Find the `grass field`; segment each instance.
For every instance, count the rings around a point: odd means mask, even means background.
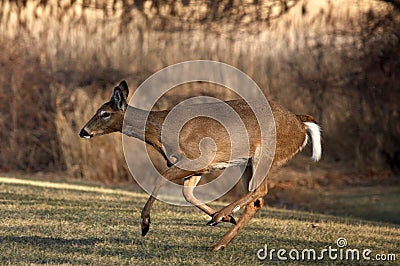
[[[400,260],[400,227],[394,223],[373,222],[351,218],[271,208],[263,208],[231,244],[224,251],[216,253],[208,250],[230,227],[226,224],[221,224],[216,227],[209,227],[205,225],[209,219],[195,208],[177,207],[157,202],[152,212],[152,226],[147,236],[141,238],[139,222],[140,211],[147,198],[147,194],[117,189],[59,183],[53,183],[0,177],[0,265],[39,264],[146,265],[150,264],[159,265],[187,264],[202,265],[206,264],[223,265],[247,265],[272,264],[268,259],[260,261],[257,257],[257,251],[267,245],[269,249],[314,249],[318,252],[327,247],[337,248],[336,241],[340,236],[347,239],[347,248],[363,250],[368,248],[372,250],[371,261],[362,261],[357,263],[377,263],[373,260],[376,254],[396,254],[396,262],[385,262],[390,265],[397,265]],[[320,265],[335,264],[348,265],[351,261],[329,260],[326,255],[324,260],[313,262]],[[306,261],[294,262],[289,260],[291,264],[310,264]],[[224,205],[219,201],[214,207],[219,208]],[[278,262],[275,252],[274,265]]]

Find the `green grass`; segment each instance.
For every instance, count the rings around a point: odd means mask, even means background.
[[[136,193],[118,190],[72,186],[49,187],[45,184],[41,187],[36,183],[26,184],[22,181],[12,184],[2,179],[0,185],[0,264],[43,264],[146,265],[150,264],[161,265],[189,264],[200,265],[208,264],[223,265],[248,265],[271,264],[269,260],[259,261],[255,253],[266,244],[271,248],[298,249],[313,248],[318,251],[329,246],[336,248],[336,238],[345,237],[348,243],[348,248],[371,249],[373,254],[382,253],[395,253],[398,259],[390,265],[396,265],[400,260],[399,252],[400,244],[400,229],[398,225],[288,210],[269,208],[263,208],[241,233],[224,251],[216,253],[209,251],[209,247],[216,243],[229,228],[228,224],[221,224],[216,227],[206,227],[207,217],[194,208],[173,206],[158,202],[153,206],[151,230],[146,237],[141,237],[139,223],[140,211],[147,198],[146,194]],[[348,264],[348,261],[331,261],[326,259],[316,264]],[[214,207],[221,208],[223,203],[216,203]],[[315,228],[311,225],[317,222],[320,225]],[[310,264],[304,261],[298,264]]]
[[[329,211],[331,213],[338,215],[349,215],[353,217],[357,217],[362,219],[374,221],[383,221],[400,224],[400,186],[395,185],[393,186],[378,186],[355,188],[350,188],[345,190],[322,193],[325,202],[325,206]]]

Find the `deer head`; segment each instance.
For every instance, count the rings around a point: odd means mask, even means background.
[[[127,83],[123,80],[118,86],[114,88],[113,94],[110,100],[102,105],[96,112],[94,115],[86,124],[81,130],[79,134],[82,138],[90,139],[92,137],[107,134],[114,132],[121,132],[123,123],[124,116],[127,106],[127,102],[126,102],[129,91]]]

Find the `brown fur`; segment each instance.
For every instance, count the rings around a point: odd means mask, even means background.
[[[279,166],[285,163],[299,151],[304,144],[306,139],[306,129],[302,122],[309,121],[315,121],[312,117],[303,115],[299,116],[294,114],[285,108],[274,102],[270,101],[270,106],[274,117],[276,129],[276,147],[273,165]],[[182,129],[180,133],[180,146],[184,155],[188,158],[193,159],[200,156],[200,151],[198,147],[199,141],[205,137],[211,137],[217,144],[217,152],[214,163],[222,162],[228,159],[229,155],[225,151],[230,149],[231,145],[229,136],[225,128],[215,120],[204,117],[198,117],[188,122]],[[226,101],[240,116],[245,125],[249,135],[249,139],[253,140],[250,147],[250,153],[253,154],[256,147],[256,143],[260,143],[260,131],[257,120],[251,109],[244,100]],[[155,111],[150,113],[146,136],[146,142],[155,146],[157,150],[162,150],[161,145],[160,133],[163,122],[169,111]]]

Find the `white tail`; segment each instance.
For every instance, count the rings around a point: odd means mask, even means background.
[[[312,122],[304,122],[307,131],[310,135],[312,140],[313,151],[311,159],[316,162],[320,160],[321,158],[322,153],[321,144],[321,136],[320,132],[321,130],[319,126],[316,123]]]

